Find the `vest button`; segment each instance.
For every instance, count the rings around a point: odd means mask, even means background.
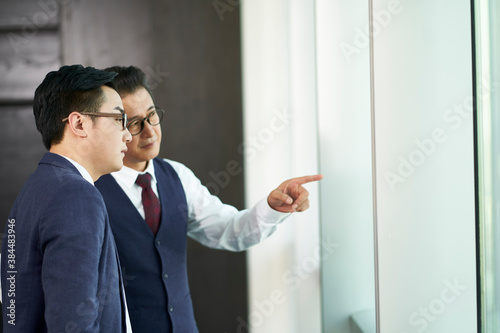
[[[169,309],[170,312],[173,312],[174,308],[173,306],[170,306]]]
[[[157,247],[158,245],[159,247],[161,243],[158,239],[156,242]]]
[[[163,274],[164,279],[168,279],[168,274],[166,273]]]

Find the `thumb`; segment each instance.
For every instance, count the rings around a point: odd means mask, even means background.
[[[271,192],[271,193],[268,198],[268,202],[271,207],[280,207],[284,205],[290,205],[293,203],[293,199],[288,195],[284,193],[283,189],[276,189]]]

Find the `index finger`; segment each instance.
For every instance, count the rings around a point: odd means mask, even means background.
[[[322,179],[323,177],[323,175],[319,174],[315,175],[311,175],[294,178],[291,179],[291,182],[292,181],[299,184],[300,185],[315,181],[318,181]]]

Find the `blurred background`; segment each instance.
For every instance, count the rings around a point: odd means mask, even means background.
[[[210,250],[190,240],[188,244],[188,270],[196,318],[201,332],[306,333],[320,332],[333,333],[498,332],[500,276],[498,237],[499,196],[498,127],[498,30],[500,6],[491,0],[256,0],[248,1],[226,0],[121,0],[0,0],[0,176],[0,225],[2,229],[20,187],[45,151],[33,121],[31,105],[34,91],[48,71],[74,63],[102,68],[114,65],[138,65],[148,76],[157,105],[166,110],[160,156],[184,163],[224,202],[240,208],[251,207],[287,178],[320,172],[326,177],[318,184],[308,184],[312,208],[289,218],[272,237],[244,253]]]

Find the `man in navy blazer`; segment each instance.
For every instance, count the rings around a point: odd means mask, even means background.
[[[19,194],[9,215],[3,239],[1,265],[3,324],[4,332],[102,332],[119,333],[126,332],[126,307],[122,290],[121,272],[113,236],[110,227],[104,201],[93,183],[102,175],[122,169],[122,160],[131,137],[126,127],[126,118],[121,100],[116,91],[107,86],[117,74],[104,72],[91,67],[73,66],[62,66],[58,71],[49,72],[35,93],[33,109],[37,128],[42,135],[43,142],[49,152],[44,155],[35,171],[29,178]]]
[[[258,243],[273,233],[277,227],[290,213],[304,211],[309,207],[308,192],[301,184],[322,179],[321,175],[299,177],[285,181],[251,209],[239,211],[234,207],[223,203],[215,196],[211,195],[191,170],[180,163],[158,157],[162,134],[160,124],[164,111],[155,106],[152,95],[143,72],[136,67],[112,67],[104,70],[119,73],[112,85],[120,95],[129,120],[127,125],[133,140],[127,144],[128,150],[124,159],[124,168],[118,172],[103,176],[96,184],[105,201],[125,278],[125,288],[133,333],[164,332],[192,333],[198,331],[193,311],[186,268],[186,244],[188,236],[211,248],[242,251]],[[151,179],[151,190],[162,208],[158,228],[152,229],[147,225],[148,209],[143,204],[144,191],[135,179],[141,178],[147,173]]]

